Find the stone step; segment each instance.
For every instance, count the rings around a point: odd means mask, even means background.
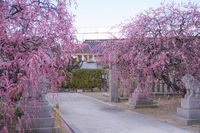
[[[60,133],[60,127],[56,126],[58,127],[53,127],[39,128],[33,128],[30,130],[25,130],[24,133]]]
[[[177,116],[178,116],[188,119],[199,119],[200,121],[200,110],[198,109],[191,109],[177,108]]]
[[[27,101],[29,102],[25,105],[28,106],[35,106],[33,105],[38,106],[50,105],[48,104],[50,103],[46,100],[43,100],[41,101],[36,101],[38,102],[31,101]]]
[[[176,115],[175,116],[174,114],[173,119],[185,125],[195,125],[200,124],[200,119],[190,119],[186,118]]]
[[[29,126],[31,128],[38,128],[53,127],[55,125],[55,121],[54,117],[45,117],[43,118],[31,118]],[[26,122],[25,118],[22,119],[22,123],[24,127],[25,128],[29,128],[26,126]]]
[[[52,109],[49,105],[45,105],[43,106],[38,106],[34,107],[32,106],[28,106],[26,107],[26,111],[30,114],[32,115],[30,117],[34,116],[37,117],[52,117]]]
[[[134,98],[130,97],[128,100],[128,103],[134,105],[153,105],[154,104],[152,99],[144,98]]]

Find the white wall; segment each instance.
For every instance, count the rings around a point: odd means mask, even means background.
[[[102,67],[100,65],[96,65],[98,64],[94,62],[90,63],[84,62],[83,63],[81,67],[82,68],[94,69],[98,69],[96,68],[100,69]]]

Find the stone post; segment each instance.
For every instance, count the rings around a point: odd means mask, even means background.
[[[111,55],[112,57],[111,56],[113,63],[109,65],[110,70],[109,71],[109,98],[111,102],[119,102],[118,95],[118,70],[116,62],[117,55],[113,53],[111,53],[115,55]]]

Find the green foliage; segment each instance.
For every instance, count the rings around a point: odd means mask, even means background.
[[[69,88],[80,89],[88,89],[98,87],[96,88],[101,88],[101,70],[99,69],[76,69],[72,71],[72,75],[73,75],[71,79],[70,76],[67,76],[66,80],[67,84],[62,86],[65,88]]]

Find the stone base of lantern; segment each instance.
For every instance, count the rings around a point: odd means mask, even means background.
[[[30,119],[28,123],[29,123],[28,126],[26,122],[27,118],[23,117],[22,118],[22,122],[24,130],[25,133],[56,133],[60,133],[60,128],[55,121],[55,119],[53,113],[53,109],[49,104],[47,100],[42,100],[37,103],[37,106],[34,105],[34,102],[29,102],[26,106],[26,111],[30,114],[31,114],[29,119]]]
[[[133,106],[135,108],[153,108],[157,107],[157,105],[153,103],[153,100],[148,98],[142,97],[144,98],[137,98],[129,97],[128,101],[128,105]]]
[[[192,97],[187,97],[189,98],[185,98],[181,99],[181,107],[179,108],[177,108],[177,114],[173,116],[173,118],[183,124],[187,125],[191,125],[200,124],[200,98]]]
[[[128,100],[128,104],[134,107],[135,108],[145,108],[149,107],[147,108],[153,108],[158,106],[152,102],[154,101],[148,97],[146,92],[141,90],[142,89],[138,89],[138,87],[132,94],[129,98]]]

